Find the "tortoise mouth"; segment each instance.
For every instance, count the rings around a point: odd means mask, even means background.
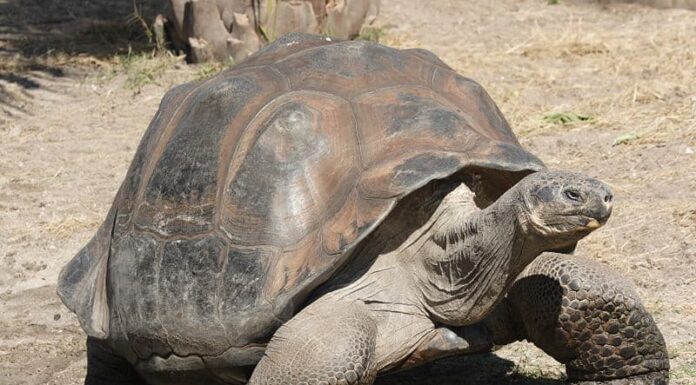
[[[597,218],[583,214],[562,214],[551,218],[545,218],[541,220],[537,219],[532,221],[534,228],[540,233],[551,237],[558,236],[562,237],[569,236],[574,238],[578,237],[581,238],[603,226],[606,222],[606,218]]]
[[[597,229],[604,225],[605,221],[601,221],[593,217],[581,215],[582,216],[577,216],[579,224],[581,230],[587,230],[592,231]]]
[[[573,215],[571,216],[565,216],[566,223],[554,226],[562,234],[573,237],[581,238],[598,229],[606,223],[606,219],[596,218],[592,216],[582,215]]]

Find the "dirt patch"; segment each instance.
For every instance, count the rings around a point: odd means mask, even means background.
[[[447,0],[433,2],[383,1],[382,24],[386,43],[400,47],[429,48],[462,73],[482,83],[499,105],[525,145],[553,168],[575,169],[600,177],[613,185],[616,195],[615,213],[607,226],[581,243],[578,252],[608,264],[631,279],[665,335],[672,359],[672,384],[684,385],[696,383],[696,306],[696,121],[696,13],[685,10],[662,10],[622,4],[603,5],[584,1],[565,1],[553,6],[547,1],[520,1],[474,2]],[[138,143],[164,92],[173,84],[212,73],[216,67],[186,67],[175,60],[154,58],[146,51],[128,50],[127,44],[106,54],[92,50],[64,49],[66,61],[35,67],[7,69],[0,78],[4,92],[0,126],[0,270],[0,384],[79,384],[84,376],[84,339],[75,319],[53,295],[58,271],[92,235],[108,209]],[[440,376],[402,378],[400,383],[428,383],[430,377],[459,384],[511,383],[520,384],[559,384],[564,369],[530,344],[516,344],[473,362],[452,360],[432,366],[427,373]],[[16,41],[32,31],[1,19],[4,46],[13,46],[21,60],[33,60],[42,54],[18,48]],[[545,116],[570,113],[591,118],[563,123]],[[0,16],[9,4],[18,8],[18,2],[0,0]],[[139,64],[112,59],[119,52]],[[154,67],[141,82],[141,65]],[[70,6],[84,3],[78,0],[61,2]],[[120,3],[126,14],[131,2]],[[69,21],[56,27],[59,35]]]

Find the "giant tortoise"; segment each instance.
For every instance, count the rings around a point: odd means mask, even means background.
[[[447,356],[485,351],[519,339],[528,339],[566,365],[569,381],[586,384],[666,384],[668,364],[663,338],[630,287],[598,265],[571,254],[576,242],[605,223],[611,213],[612,193],[603,182],[573,172],[553,171],[521,147],[496,105],[478,83],[460,76],[427,50],[399,50],[372,43],[293,34],[283,38],[234,67],[211,78],[181,85],[168,92],[145,134],[112,207],[96,235],[62,271],[57,293],[76,315],[87,334],[88,384],[371,384],[378,374],[408,368]]]

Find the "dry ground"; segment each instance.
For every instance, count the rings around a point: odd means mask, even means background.
[[[602,6],[590,1],[563,1],[555,6],[540,0],[500,0],[493,2],[446,0],[431,1],[391,0],[383,2],[384,43],[400,47],[418,46],[432,50],[460,72],[481,82],[497,101],[526,146],[552,167],[581,170],[612,183],[617,196],[614,216],[606,227],[581,243],[578,251],[609,265],[632,280],[665,335],[672,359],[672,385],[696,384],[696,112],[696,12],[681,10],[661,10],[625,5]],[[0,267],[0,384],[79,384],[85,372],[84,339],[74,316],[63,308],[54,294],[57,272],[90,237],[104,217],[139,140],[167,87],[209,73],[215,66],[187,67],[175,58],[152,58],[136,43],[128,56],[128,40],[143,37],[136,27],[122,22],[130,11],[130,1],[39,0],[0,0]],[[562,368],[529,344],[521,343],[473,360],[450,360],[389,380],[388,383],[525,384],[562,384]],[[590,120],[560,124],[558,119],[591,116]]]

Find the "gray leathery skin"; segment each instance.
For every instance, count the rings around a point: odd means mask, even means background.
[[[265,356],[256,368],[249,384],[253,385],[268,384],[282,385],[321,384],[365,385],[373,383],[376,373],[374,355],[377,326],[368,309],[361,301],[347,301],[337,308],[334,303],[320,302],[312,304],[278,330],[266,349]]]

